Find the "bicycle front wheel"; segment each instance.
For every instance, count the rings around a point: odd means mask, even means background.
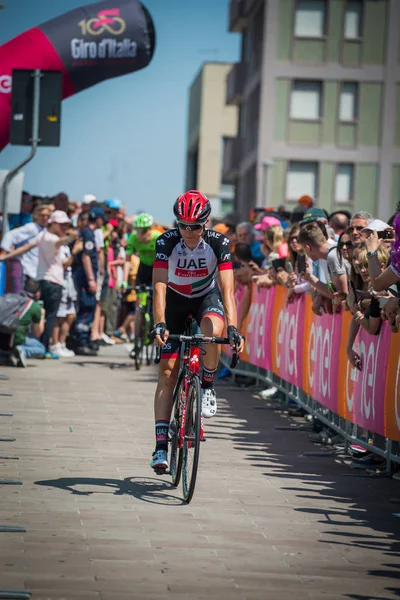
[[[180,417],[182,388],[183,377],[177,387],[174,396],[174,403],[173,407],[172,420],[170,424],[170,471],[173,485],[177,487],[180,481],[182,468],[182,450],[179,446],[180,431],[181,425],[181,421]]]
[[[192,380],[189,389],[186,408],[183,448],[182,455],[182,474],[183,492],[184,498],[187,503],[191,501],[194,491],[196,482],[199,459],[200,447],[201,413],[201,397],[200,380],[199,376],[195,375]]]

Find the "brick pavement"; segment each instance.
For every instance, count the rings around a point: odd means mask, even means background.
[[[302,458],[303,451],[314,449],[303,432],[278,431],[274,427],[288,422],[282,413],[264,409],[265,403],[246,391],[228,386],[219,386],[219,415],[207,424],[207,443],[202,444],[199,479],[192,504],[182,505],[180,491],[172,488],[168,478],[153,477],[148,464],[153,445],[152,400],[156,373],[152,367],[136,374],[123,346],[102,351],[98,359],[35,362],[27,369],[0,368],[11,380],[0,383],[1,391],[12,390],[13,398],[0,397],[0,411],[13,410],[14,417],[0,417],[0,435],[16,437],[13,443],[0,442],[0,455],[18,455],[19,460],[0,460],[0,477],[21,478],[22,486],[0,486],[0,525],[23,525],[27,533],[0,533],[0,589],[32,590],[34,600],[117,600],[174,598],[192,600],[325,599],[351,598],[362,600],[381,598],[389,600],[399,594],[400,520],[393,515],[400,507],[389,500],[400,496],[398,481],[360,477],[338,458]]]

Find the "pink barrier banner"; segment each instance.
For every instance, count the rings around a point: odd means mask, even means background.
[[[311,309],[311,300],[309,296],[300,296],[291,304],[287,304],[287,289],[279,286],[271,289],[259,289],[254,285],[252,289],[252,302],[242,332],[246,337],[246,349],[240,359],[272,372],[301,389],[327,408],[363,428],[400,441],[400,335],[391,333],[387,324],[383,324],[379,336],[372,336],[361,327],[354,347],[361,357],[362,371],[353,368],[348,361],[346,350],[351,317],[347,311],[337,315],[316,316]],[[244,292],[242,288],[236,294],[239,311]]]
[[[277,287],[274,297],[275,301],[273,306],[272,317],[270,326],[272,335],[271,342],[271,347],[272,371],[276,374],[298,387],[302,387],[303,362],[302,359],[304,339],[304,306],[305,298],[302,296],[296,297],[293,303],[287,305],[286,299],[287,293],[285,288]]]
[[[300,387],[316,400],[331,410],[337,413],[338,403],[338,380],[339,356],[341,333],[341,315],[333,315],[325,314],[317,317],[311,310],[311,301],[307,297],[307,311],[302,315],[304,319],[305,331],[303,364],[304,370],[303,383]]]
[[[275,296],[275,289],[267,290],[263,288],[254,287],[252,291],[252,300],[247,320],[246,339],[246,351],[248,355],[250,364],[271,370],[271,349],[272,315]]]
[[[362,371],[354,369],[347,360],[346,389],[347,419],[371,431],[385,435],[385,389],[391,332],[385,322],[379,336],[371,336],[362,328],[358,334],[355,347],[361,358],[362,364]]]

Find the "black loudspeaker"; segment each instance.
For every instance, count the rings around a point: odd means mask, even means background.
[[[32,130],[34,87],[34,70],[13,70],[12,77],[11,119],[10,130],[10,144],[15,145],[32,145]],[[39,125],[39,146],[60,146],[61,105],[63,76],[61,71],[41,71],[40,84]]]

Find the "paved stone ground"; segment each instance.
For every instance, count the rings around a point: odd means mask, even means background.
[[[400,519],[393,516],[400,506],[389,500],[400,497],[400,483],[394,480],[362,478],[341,461],[330,458],[303,458],[302,452],[313,449],[305,433],[275,430],[288,419],[278,411],[265,410],[265,403],[244,390],[219,386],[219,415],[207,424],[208,440],[202,447],[199,481],[191,505],[181,503],[180,489],[174,490],[167,479],[154,477],[148,465],[153,445],[152,397],[156,380],[154,367],[136,374],[124,347],[116,347],[85,363],[80,360],[33,362],[28,369],[1,368],[11,379],[0,383],[0,391],[13,391],[13,398],[0,397],[0,411],[13,410],[14,417],[0,417],[0,435],[16,437],[13,443],[0,442],[0,455],[18,455],[19,460],[0,460],[0,477],[21,478],[23,485],[0,485],[0,525],[25,525],[27,533],[0,533],[0,589],[32,590],[34,600],[117,600],[174,598],[192,600],[325,599],[352,598],[358,600],[394,598],[400,594]]]

